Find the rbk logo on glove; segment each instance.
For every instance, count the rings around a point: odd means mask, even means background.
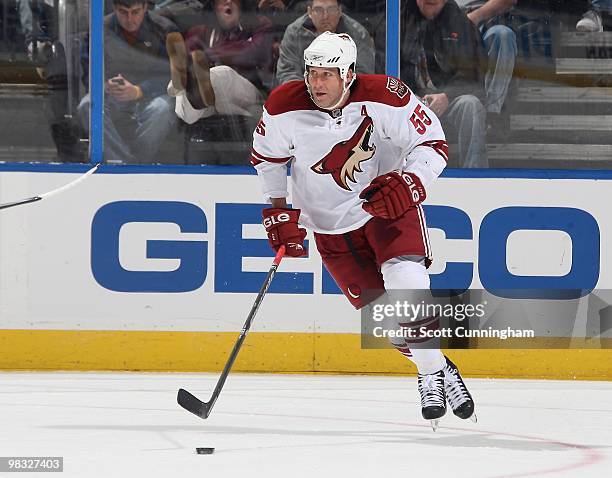
[[[307,251],[304,247],[303,243],[306,235],[306,230],[299,227],[298,222],[301,211],[299,209],[279,208],[269,208],[263,210],[263,225],[268,235],[269,242],[274,251],[278,251],[281,245],[285,245],[286,249],[286,255],[294,257],[298,257],[307,255]]]
[[[425,189],[420,180],[415,174],[407,172],[398,172],[395,171],[379,176],[372,180],[371,184],[362,191],[359,197],[366,200],[362,206],[365,211],[374,216],[389,219],[396,219],[405,214],[408,209],[417,205],[424,201],[426,197]]]

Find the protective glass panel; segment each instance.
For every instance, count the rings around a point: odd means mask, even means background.
[[[442,120],[449,143],[450,167],[604,169],[612,166],[611,140],[612,118],[609,114],[612,97],[609,86],[612,70],[609,58],[610,37],[607,31],[612,1],[569,2],[554,1],[506,2],[496,14],[482,5],[494,3],[481,0],[438,1],[420,5],[415,0],[402,1],[401,26],[401,77],[430,107]]]
[[[77,105],[85,89],[81,81],[81,64],[88,65],[87,57],[81,59],[81,42],[88,32],[88,0],[0,0],[0,125],[0,161],[19,162],[87,162],[87,137],[78,120]]]
[[[385,2],[314,0],[310,6],[307,1],[277,0],[163,0],[145,3],[141,0],[109,0],[106,8],[105,39],[105,119],[104,158],[107,163],[128,164],[249,164],[252,135],[267,96],[279,84],[295,79],[303,80],[303,52],[319,29],[333,29],[360,36],[357,72],[384,72]],[[376,48],[382,48],[383,56],[376,56]],[[380,35],[375,48],[374,39],[376,33]]]

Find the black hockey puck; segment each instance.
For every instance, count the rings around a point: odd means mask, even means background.
[[[198,447],[197,449],[196,447],[196,453],[199,454],[213,454],[215,449],[215,448],[202,447]]]

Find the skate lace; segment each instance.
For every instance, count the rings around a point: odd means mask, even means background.
[[[419,382],[419,391],[421,395],[421,403],[422,407],[437,406],[444,407],[445,398],[444,395],[444,378],[437,374],[429,374],[421,376],[421,380]]]
[[[445,368],[444,381],[445,389],[447,398],[452,408],[455,409],[464,403],[469,400],[469,394],[463,381],[458,374],[457,370],[452,368],[447,365]]]

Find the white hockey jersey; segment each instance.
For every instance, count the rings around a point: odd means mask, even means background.
[[[448,159],[448,149],[439,120],[400,80],[382,75],[358,75],[346,105],[339,109],[329,112],[318,108],[311,99],[303,81],[291,81],[273,90],[265,104],[262,117],[254,133],[251,162],[257,170],[266,200],[287,197],[287,166],[291,164],[292,190],[292,206],[302,210],[299,222],[318,233],[339,234],[359,228],[373,217],[362,209],[359,194],[377,176],[396,170],[408,171],[417,175],[426,188],[442,172]]]

